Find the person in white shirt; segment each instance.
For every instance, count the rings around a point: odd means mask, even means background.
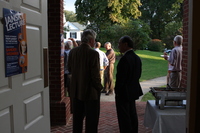
[[[177,37],[176,35],[173,42],[174,46],[174,47],[171,52],[169,56],[168,58],[168,56],[164,56],[165,60],[167,60],[169,63],[169,69],[167,70],[171,71],[169,78],[169,86],[173,88],[179,88],[180,86],[181,81],[181,77],[182,65],[181,66],[182,60],[182,47],[183,37],[181,35],[177,35]]]
[[[103,85],[103,80],[104,78],[103,79],[104,73],[104,71],[109,64],[109,61],[105,53],[99,49],[101,47],[101,43],[100,42],[96,42],[95,46],[95,50],[99,53],[100,63],[100,70],[101,82]]]

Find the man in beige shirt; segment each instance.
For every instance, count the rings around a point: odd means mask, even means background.
[[[171,52],[168,59],[168,56],[164,56],[165,60],[167,60],[169,63],[169,69],[167,70],[171,71],[169,78],[169,86],[173,88],[181,87],[180,86],[181,81],[181,77],[182,65],[181,67],[182,59],[182,47],[183,37],[179,35],[175,36],[173,43],[174,45],[174,47]]]

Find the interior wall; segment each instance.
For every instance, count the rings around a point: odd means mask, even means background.
[[[199,15],[199,10],[200,1],[194,0],[190,0],[189,3],[189,17],[188,26],[189,24],[188,33],[189,38],[188,43],[188,67],[187,86],[187,110],[186,114],[187,118],[187,129],[186,129],[188,133],[199,133],[200,131],[199,124],[200,126],[200,119],[199,110],[198,106],[200,105],[200,95],[199,97],[200,92],[199,88],[200,82],[200,69],[199,71],[200,65],[200,54],[199,35],[200,27],[198,19]]]

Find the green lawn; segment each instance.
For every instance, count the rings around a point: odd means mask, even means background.
[[[164,54],[161,52],[157,52],[146,50],[138,50],[134,52],[141,58],[142,62],[142,74],[140,80],[141,81],[143,81],[159,77],[166,76],[167,74],[167,69],[168,65],[166,60],[163,59],[160,55]],[[117,65],[119,60],[116,60],[115,64],[114,75],[114,82],[115,80],[116,71],[116,67]],[[106,52],[105,48],[101,48],[102,51]],[[119,52],[116,52],[116,56],[119,56]]]
[[[138,50],[134,52],[141,58],[142,62],[142,74],[140,80],[141,81],[143,81],[167,75],[167,69],[168,65],[166,60],[163,59],[160,55],[164,54],[161,52],[155,52],[147,50]],[[119,60],[116,60],[115,65],[114,74],[114,78],[115,80],[116,71],[116,67],[118,63]],[[105,48],[101,48],[102,51],[106,52]],[[119,52],[116,52],[116,56],[119,56]]]
[[[141,58],[142,62],[142,74],[140,80],[141,81],[143,81],[167,75],[168,64],[167,61],[160,57],[162,56],[159,56],[163,53],[159,52],[155,52],[146,50],[138,50],[136,51],[135,51],[137,55]]]
[[[141,101],[144,101],[145,102],[149,100],[155,100],[155,97],[151,94],[153,93],[148,92],[142,97]],[[166,85],[162,86],[159,87],[166,87]]]
[[[162,58],[161,57],[160,55],[164,54],[161,52],[156,52],[145,50],[138,50],[134,52],[141,58],[142,62],[142,74],[140,80],[140,82],[143,81],[167,75],[167,65],[168,67],[167,61]],[[152,94],[148,92],[143,97],[141,101],[153,100],[155,99],[153,95],[152,97]],[[115,64],[114,75],[114,83],[115,81],[116,71],[116,67],[119,61],[120,60],[116,60]],[[102,51],[106,52],[105,48],[101,48]],[[116,56],[119,56],[119,52],[116,52]]]
[[[162,58],[161,57],[162,52],[156,52],[145,50],[138,50],[134,52],[141,58],[142,64],[142,74],[140,80],[141,81],[143,81],[159,77],[165,76],[167,75],[167,71],[168,67],[167,61]],[[114,73],[114,77],[115,79],[116,71],[116,67],[118,63],[119,60],[116,60],[115,65]],[[120,56],[118,55],[120,54],[116,53],[117,56]]]
[[[142,97],[141,101],[145,102],[149,100],[155,100],[155,97],[151,94],[153,93],[148,92]]]

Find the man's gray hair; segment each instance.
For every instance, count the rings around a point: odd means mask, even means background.
[[[112,46],[111,43],[112,42],[107,42],[103,45],[106,46],[104,45],[108,45]]]
[[[66,47],[70,49],[74,48],[73,47],[72,41],[70,40],[68,40],[64,42],[65,46]]]
[[[81,38],[81,42],[83,43],[87,43],[91,40],[89,39],[96,39],[96,35],[97,35],[95,31],[91,29],[88,29],[84,31]]]
[[[183,37],[180,35],[178,35],[174,37],[174,41],[179,45],[182,45],[183,41]]]

